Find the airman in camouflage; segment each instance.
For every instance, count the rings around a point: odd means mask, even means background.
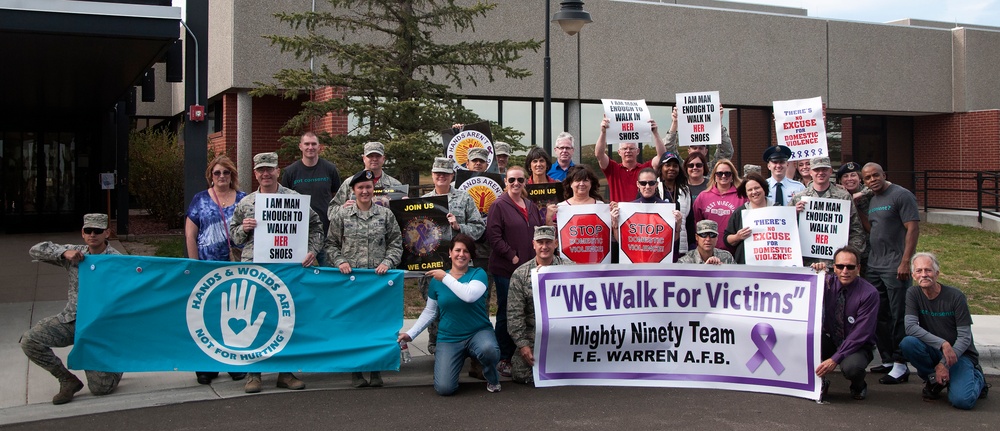
[[[65,347],[74,344],[79,279],[78,274],[78,266],[88,255],[95,254],[119,255],[119,252],[108,244],[108,217],[104,214],[86,214],[84,218],[82,233],[85,245],[61,245],[50,242],[44,242],[37,244],[30,249],[29,254],[34,260],[64,267],[68,272],[69,280],[68,301],[63,311],[58,315],[45,318],[22,335],[20,343],[23,351],[30,360],[56,377],[60,384],[60,391],[52,399],[53,404],[64,404],[71,401],[75,393],[83,388],[83,383],[65,367],[62,361],[52,352],[52,347]],[[94,395],[105,395],[111,393],[117,386],[123,373],[92,371],[87,370],[86,374],[89,388]]]
[[[858,213],[857,206],[854,202],[852,194],[843,187],[831,181],[832,169],[829,157],[820,157],[810,158],[810,166],[813,176],[813,182],[803,191],[792,196],[792,205],[795,205],[798,212],[805,210],[806,203],[801,200],[805,197],[814,197],[844,200],[850,202],[850,212],[848,245],[867,256],[867,245],[866,240],[867,236]],[[825,263],[828,267],[832,267],[833,259],[804,258],[804,265],[809,266],[815,263]]]
[[[254,175],[259,184],[259,189],[247,195],[237,204],[230,225],[230,237],[235,244],[243,246],[241,261],[250,263],[254,257],[254,231],[258,224],[255,218],[255,206],[257,193],[300,194],[295,191],[282,186],[277,182],[281,172],[278,166],[278,155],[273,152],[256,154],[253,159],[254,165]],[[317,259],[323,241],[322,222],[318,214],[310,208],[309,210],[308,251],[302,262],[303,267],[311,266],[318,263]],[[297,390],[305,389],[305,383],[290,372],[280,372],[277,379],[276,387]],[[256,393],[262,390],[261,372],[248,372],[244,389],[245,393]]]
[[[554,253],[557,247],[555,227],[550,226],[537,226],[534,231],[533,244],[536,253],[536,257],[517,268],[511,275],[507,306],[508,320],[508,331],[516,345],[518,349],[511,362],[511,379],[516,382],[529,384],[533,383],[532,367],[534,363],[535,314],[531,281],[532,273],[535,269],[542,266],[572,264],[573,262],[562,258]]]
[[[383,172],[382,168],[385,161],[384,150],[384,145],[379,142],[369,142],[364,145],[363,159],[365,170],[373,172],[374,178],[374,187],[379,188],[402,185],[402,183],[396,179]],[[348,181],[344,181],[341,185],[337,193],[330,202],[329,208],[340,207],[348,207],[349,201],[353,201],[351,187]]]
[[[716,239],[718,236],[718,224],[714,221],[708,219],[699,221],[696,225],[696,237],[697,247],[678,259],[678,263],[691,264],[736,264],[735,260],[731,253],[716,247]]]

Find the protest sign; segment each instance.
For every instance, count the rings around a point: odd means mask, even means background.
[[[537,184],[526,184],[525,189],[528,195],[529,200],[535,203],[539,209],[541,220],[548,220],[548,215],[547,206],[551,204],[557,204],[565,200],[564,196],[563,185],[560,181],[555,183]]]
[[[752,232],[750,237],[744,240],[744,252],[746,265],[774,266],[803,266],[801,245],[799,235],[796,212],[794,207],[786,206],[777,207],[771,206],[763,208],[742,210],[743,227],[750,227]]]
[[[390,200],[394,200],[401,199],[408,196],[409,190],[409,185],[403,184],[404,185],[374,187],[373,197],[386,197]]]
[[[258,193],[255,202],[254,217],[258,223],[254,231],[254,263],[301,263],[308,252],[310,205],[310,195]]]
[[[611,263],[611,257],[610,249],[612,238],[612,227],[609,204],[591,204],[589,205],[565,205],[560,207],[557,216],[557,222],[559,242],[559,251],[562,256],[576,263]]]
[[[798,226],[803,256],[808,257],[833,260],[835,250],[847,245],[849,240],[851,202],[846,200],[811,197],[801,197],[806,207],[798,216]]]
[[[793,152],[790,161],[806,159],[819,156],[829,156],[822,102],[820,97],[783,101],[773,101],[773,108],[777,138],[779,144],[787,146]]]
[[[678,125],[677,129],[679,145],[683,146],[700,145],[717,145],[722,143],[722,117],[721,104],[718,90],[708,92],[682,93],[676,94],[676,101]]]
[[[480,123],[467,124],[458,130],[448,129],[441,132],[444,144],[445,156],[454,161],[456,171],[467,170],[468,154],[469,149],[476,147],[485,148],[488,153],[488,165],[487,172],[498,172],[497,166],[495,162],[495,153],[489,121],[479,122]]]
[[[467,192],[473,200],[484,219],[487,217],[489,208],[496,199],[499,198],[504,191],[504,176],[496,173],[478,173],[465,170],[456,171],[456,189]]]
[[[739,265],[695,265],[664,268],[648,265],[551,265],[533,272],[534,300],[536,318],[534,382],[536,386],[595,385],[713,388],[773,393],[819,400],[821,381],[813,372],[820,361],[823,277],[806,268],[774,268]]]
[[[675,219],[672,212],[674,208],[673,204],[619,203],[619,223],[618,230],[620,234],[619,249],[619,259],[621,263],[650,263],[673,262],[673,247],[676,234],[674,223]]]
[[[607,130],[606,139],[608,144],[627,142],[652,142],[651,126],[649,122],[651,116],[644,100],[626,100],[602,99],[604,114],[610,121],[610,125]]]
[[[399,369],[399,355],[396,333],[402,325],[403,271],[391,270],[386,275],[376,275],[373,269],[353,269],[350,274],[341,274],[337,268],[321,267],[302,268],[301,264],[267,264],[203,261],[184,259],[132,256],[88,255],[86,268],[81,267],[75,345],[69,356],[69,366],[74,369],[111,370],[122,372],[208,370],[234,372],[343,372]]]
[[[398,268],[413,271],[426,271],[432,269],[443,269],[448,258],[448,244],[442,241],[446,234],[451,228],[447,219],[448,209],[448,199],[446,195],[420,198],[390,201],[389,206],[399,224],[403,239],[403,255]]]

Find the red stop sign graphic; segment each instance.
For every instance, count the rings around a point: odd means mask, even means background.
[[[571,217],[561,230],[559,236],[562,253],[572,261],[579,264],[594,263],[601,263],[610,252],[611,236],[611,229],[602,219],[595,214],[579,214]]]
[[[625,221],[621,228],[621,246],[624,253],[633,263],[661,263],[671,251],[673,246],[673,230],[663,218],[657,213],[635,213]]]

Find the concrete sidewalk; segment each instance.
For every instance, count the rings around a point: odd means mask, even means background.
[[[210,385],[199,385],[191,372],[126,373],[116,391],[111,396],[93,397],[87,389],[80,391],[71,403],[60,406],[51,405],[51,398],[58,390],[58,383],[51,375],[28,361],[18,343],[21,334],[42,318],[57,314],[65,306],[67,279],[65,270],[56,266],[31,262],[26,251],[37,242],[49,240],[59,243],[81,243],[80,236],[75,233],[52,234],[6,235],[3,239],[5,247],[0,247],[0,278],[8,282],[0,292],[0,364],[0,381],[4,382],[0,392],[0,425],[6,424],[187,402],[249,396],[243,392],[243,381],[234,382],[224,373]],[[401,367],[401,372],[383,372],[386,386],[430,386],[433,382],[433,357],[428,354],[426,347],[427,339],[425,333],[409,345],[414,361]],[[1000,316],[977,316],[973,326],[975,341],[980,353],[982,365],[989,375],[1000,375]],[[304,373],[299,376],[307,383],[307,390],[350,389],[350,374],[324,373]],[[287,391],[275,388],[276,374],[264,374],[264,395]],[[70,348],[55,349],[64,361]],[[118,251],[126,251],[118,241],[111,242]],[[462,381],[475,382],[463,370]],[[408,328],[414,320],[406,320],[403,327]],[[80,370],[77,375],[85,380]]]

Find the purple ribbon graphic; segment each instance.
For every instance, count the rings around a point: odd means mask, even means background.
[[[755,372],[766,359],[778,375],[782,374],[785,368],[773,352],[773,348],[776,343],[776,335],[773,327],[766,323],[757,323],[751,331],[751,339],[758,349],[756,353],[749,360],[746,365],[751,372]]]

